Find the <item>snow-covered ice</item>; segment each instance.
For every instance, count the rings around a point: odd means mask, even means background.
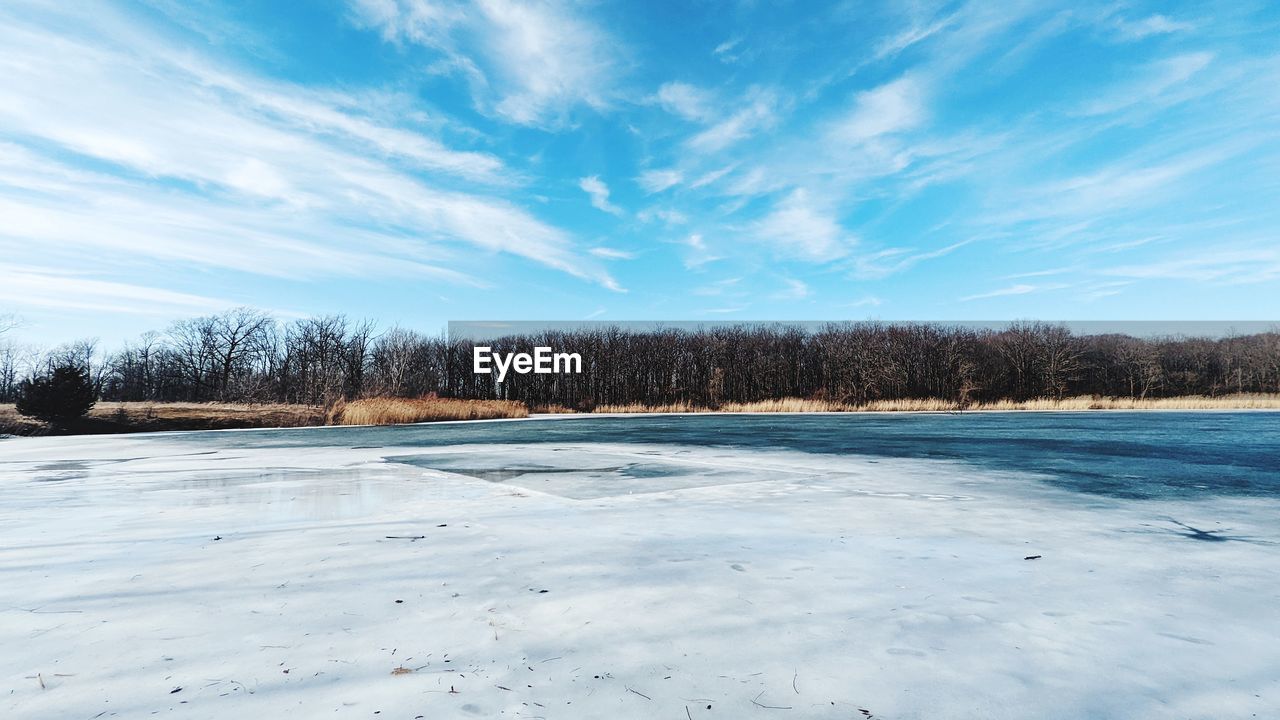
[[[360,718],[1232,718],[1280,716],[1280,500],[1269,496],[1216,494],[1139,500],[1072,492],[1029,472],[953,460],[772,449],[766,435],[755,446],[615,441],[528,441],[530,429],[560,422],[485,423],[447,430],[458,442],[375,444],[394,429],[288,431],[0,440],[0,718]]]

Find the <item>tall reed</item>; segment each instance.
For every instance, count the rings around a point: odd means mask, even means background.
[[[484,401],[431,397],[418,398],[369,398],[338,403],[328,412],[327,423],[333,425],[380,425],[459,420],[474,420],[527,417],[529,413],[525,404],[513,401],[489,400]]]
[[[1280,409],[1280,394],[1234,394],[1217,396],[1185,396],[1165,398],[1126,398],[1079,396],[1059,399],[1039,398],[1024,400],[1001,400],[964,406],[957,401],[932,398],[875,400],[858,404],[799,398],[785,398],[742,403],[726,403],[715,409],[681,403],[654,405],[633,404],[597,406],[592,412],[618,414],[657,413],[700,413],[705,412],[752,413],[855,412],[950,412],[966,410],[983,411],[1058,410],[1145,410]]]

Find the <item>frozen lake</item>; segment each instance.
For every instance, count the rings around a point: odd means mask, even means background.
[[[934,415],[576,417],[377,428],[341,428],[0,440],[0,718],[174,717],[509,718],[1249,718],[1280,714],[1280,413],[1117,413]]]

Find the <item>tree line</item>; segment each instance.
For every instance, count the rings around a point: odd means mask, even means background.
[[[1120,334],[1076,335],[1060,324],[1016,321],[1001,329],[979,329],[926,323],[840,322],[813,329],[784,325],[711,326],[703,329],[657,329],[641,331],[612,327],[529,333],[484,341],[496,352],[530,352],[539,345],[583,356],[582,374],[509,375],[505,383],[472,372],[472,341],[396,328],[380,331],[370,322],[333,315],[283,322],[262,311],[241,308],[214,315],[180,321],[161,332],[149,332],[111,353],[102,353],[95,341],[79,341],[44,352],[24,351],[14,344],[0,345],[0,401],[12,402],[21,381],[67,365],[84,370],[102,400],[157,401],[285,402],[318,405],[369,396],[415,397],[433,393],[443,397],[520,400],[532,406],[557,405],[585,411],[602,404],[686,404],[715,407],[723,403],[798,397],[856,404],[883,399],[933,398],[967,402],[1089,395],[1137,398],[1280,391],[1280,331],[1225,337],[1136,337]]]

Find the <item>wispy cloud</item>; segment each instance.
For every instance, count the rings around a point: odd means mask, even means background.
[[[713,100],[708,92],[689,84],[680,82],[669,82],[662,85],[656,93],[655,98],[659,105],[669,112],[687,120],[703,122],[709,120],[714,116],[713,105]]]
[[[778,202],[771,212],[752,225],[751,232],[758,240],[767,244],[779,254],[813,262],[824,262],[838,258],[846,254],[853,240],[828,211],[816,205],[806,190],[797,189]]]
[[[962,302],[999,297],[1028,294],[1039,290],[1037,286],[1029,284],[1016,284],[1011,286],[983,293],[971,295],[960,298]]]
[[[720,151],[773,125],[777,118],[778,100],[777,94],[769,90],[756,88],[750,92],[741,106],[726,118],[692,137],[688,142],[690,149],[700,153],[712,153]]]
[[[728,63],[734,63],[739,59],[740,54],[735,52],[742,42],[742,37],[734,37],[720,43],[712,50],[712,54],[723,62]]]
[[[680,211],[668,208],[648,208],[637,214],[637,218],[644,222],[650,222],[656,219],[661,221],[667,225],[682,225],[689,222],[688,216]]]
[[[697,177],[690,185],[691,188],[698,189],[710,185],[714,183],[735,169],[735,165],[729,165],[709,171]]]
[[[444,248],[458,244],[510,253],[616,289],[616,283],[575,246],[572,237],[498,196],[452,189],[437,174],[502,185],[502,162],[489,154],[449,149],[438,139],[360,113],[361,98],[302,89],[229,70],[188,50],[177,51],[161,38],[101,7],[89,20],[44,6],[19,13],[0,11],[0,74],[0,132],[17,141],[0,161],[0,195],[6,219],[0,241],[12,258],[28,255],[32,241],[72,257],[78,248],[97,248],[114,262],[158,261],[279,275],[426,274],[453,282],[476,283],[464,270],[437,266],[440,259],[459,259]],[[48,29],[75,26],[75,34]]]
[[[15,307],[72,309],[85,311],[163,316],[184,313],[203,313],[221,310],[236,304],[225,299],[209,297],[159,288],[92,278],[47,268],[6,266],[0,264],[0,299]]]
[[[615,215],[623,215],[623,210],[609,201],[610,191],[606,184],[597,176],[588,176],[580,179],[579,186],[590,198],[591,205],[600,210]]]
[[[1007,224],[1030,221],[1052,221],[1055,230],[1086,227],[1110,215],[1129,213],[1141,207],[1167,202],[1175,193],[1179,185],[1199,172],[1222,161],[1233,154],[1231,150],[1211,148],[1182,153],[1154,163],[1130,160],[1115,161],[1094,171],[1060,179],[1051,179],[1012,191],[1002,199],[1012,207],[1002,212],[992,213],[987,219],[997,223]],[[1047,238],[1046,234],[1037,238],[1042,242]]]
[[[776,300],[789,301],[801,300],[811,296],[813,291],[809,284],[801,280],[793,278],[781,278],[785,288],[774,293],[771,297]]]
[[[686,255],[684,261],[685,268],[690,270],[697,269],[708,264],[724,258],[712,252],[701,233],[692,233],[681,242],[691,250]]]
[[[866,279],[881,279],[909,269],[922,262],[943,257],[970,244],[972,240],[964,240],[930,251],[924,251],[908,248],[889,248],[865,254],[855,258],[855,276]]]
[[[1181,98],[1171,93],[1210,65],[1214,57],[1212,53],[1201,51],[1174,56],[1153,62],[1141,70],[1132,81],[1111,89],[1103,96],[1090,101],[1081,109],[1085,115],[1103,115],[1139,105],[1147,105],[1158,100],[1176,100]]]
[[[1082,301],[1087,303],[1091,303],[1104,298],[1119,295],[1123,293],[1125,288],[1132,285],[1134,281],[1115,281],[1111,282],[1098,282],[1092,283],[1085,287],[1079,296]]]
[[[1117,18],[1114,23],[1115,30],[1123,37],[1130,40],[1141,40],[1153,36],[1184,32],[1194,29],[1194,23],[1174,20],[1162,14],[1156,14],[1136,20],[1128,20],[1121,18]]]
[[[480,106],[516,124],[544,125],[562,122],[575,107],[607,108],[616,71],[615,52],[618,42],[576,10],[573,4],[554,1],[526,3],[509,0],[475,0],[471,2],[443,2],[439,0],[354,0],[357,21],[378,30],[389,40],[415,43],[435,49],[449,58],[455,66],[482,79],[474,86]]]
[[[1227,284],[1253,284],[1280,280],[1280,252],[1272,243],[1263,247],[1217,247],[1211,254],[1199,255],[1185,254],[1181,257],[1166,258],[1156,262],[1111,267],[1099,269],[1099,274],[1139,279],[1163,279],[1190,280],[1202,283]]]
[[[955,14],[939,18],[932,18],[922,21],[915,21],[900,31],[885,38],[878,43],[872,56],[872,60],[882,60],[896,55],[907,49],[933,37],[953,24],[956,20]]]
[[[700,296],[722,296],[728,294],[741,294],[738,287],[743,278],[741,277],[731,277],[693,288],[689,294]]]
[[[863,143],[886,134],[910,130],[922,124],[926,114],[923,89],[918,79],[906,77],[858,94],[855,98],[853,106],[847,115],[836,122],[829,135],[835,141],[853,144]]]
[[[683,180],[683,174],[678,170],[669,168],[647,170],[641,173],[636,179],[637,184],[648,193],[652,194],[661,192],[678,184]]]
[[[594,247],[589,250],[590,254],[600,258],[616,260],[627,260],[634,259],[637,255],[633,252],[607,247]]]
[[[1059,275],[1070,272],[1077,271],[1081,268],[1075,267],[1061,267],[1049,269],[1034,271],[1015,273],[1003,276],[1003,278],[1008,280],[1029,278],[1034,277],[1042,277]]]

